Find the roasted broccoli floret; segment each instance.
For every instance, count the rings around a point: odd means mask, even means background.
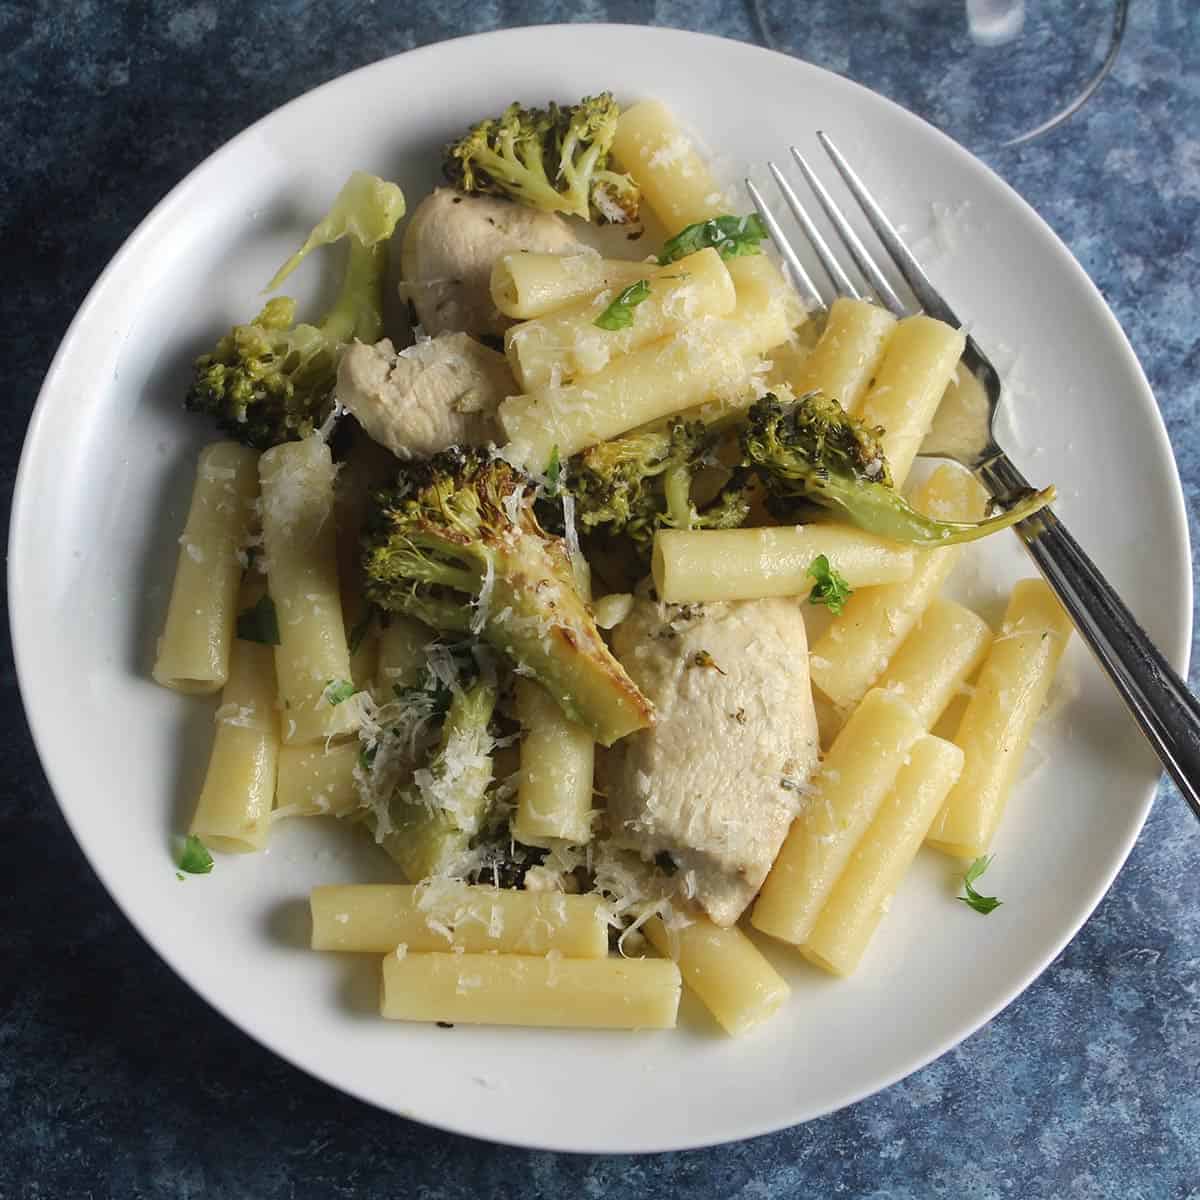
[[[743,524],[749,512],[746,475],[735,469],[723,487],[707,503],[696,505],[691,483],[702,468],[719,466],[714,453],[721,434],[701,421],[675,419],[662,428],[634,432],[591,447],[572,460],[569,477],[578,522],[587,531],[601,530],[628,535],[641,554],[649,556],[657,528],[731,528]]]
[[[353,339],[375,343],[382,334],[383,288],[387,257],[387,241],[404,211],[404,198],[398,186],[357,171],[344,185],[328,215],[313,230],[305,243],[277,273],[267,290],[276,289],[312,249],[348,237],[350,244],[344,279],[334,305],[318,324],[295,324],[296,302],[286,297],[273,298],[250,323],[234,326],[210,352],[195,360],[191,385],[185,397],[185,407],[211,416],[224,433],[258,450],[307,436],[321,426],[333,408],[337,366],[343,346]]]
[[[779,517],[793,520],[804,506],[814,504],[836,511],[849,522],[873,534],[903,542],[927,545],[947,545],[977,539],[1019,522],[1052,502],[1056,491],[1052,487],[1020,497],[1009,509],[979,523],[935,520],[913,509],[893,486],[881,440],[882,432],[847,414],[837,401],[812,392],[788,404],[769,394],[752,406],[740,436],[746,464],[760,477],[766,491],[768,508]]]
[[[482,121],[459,140],[445,146],[444,173],[450,183],[463,192],[499,195],[538,209],[569,214],[600,223],[627,223],[636,219],[640,205],[640,189],[630,177],[607,169],[609,152],[616,131],[619,108],[608,92],[564,108],[552,102],[544,110],[511,104],[499,118]]]
[[[534,513],[534,483],[506,462],[480,450],[455,447],[428,460],[405,465],[395,488],[375,494],[363,542],[367,598],[384,609],[408,613],[439,628],[473,632],[509,657],[518,672],[532,676],[546,687],[570,718],[585,726],[604,746],[652,722],[652,707],[608,650],[576,585],[565,542],[544,532]]]

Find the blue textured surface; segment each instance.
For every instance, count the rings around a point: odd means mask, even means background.
[[[949,1055],[881,1095],[807,1126],[730,1147],[637,1159],[523,1153],[429,1131],[347,1099],[282,1064],[220,1019],[171,975],[112,907],[68,833],[42,777],[24,725],[7,644],[3,656],[4,792],[0,796],[0,877],[6,902],[0,929],[0,1198],[373,1197],[746,1197],[1121,1197],[1157,1200],[1200,1197],[1200,904],[1194,883],[1200,832],[1175,792],[1165,789],[1128,864],[1091,921],[1048,972],[1000,1017]],[[54,346],[101,268],[145,213],[184,172],[249,122],[310,87],[385,55],[467,32],[566,18],[566,6],[551,0],[446,0],[436,13],[390,3],[84,2],[71,6],[0,3],[0,47],[9,97],[0,114],[0,216],[9,284],[1,297],[10,380],[0,430],[0,480],[8,506],[23,429]],[[1146,367],[1172,433],[1195,535],[1200,474],[1200,351],[1195,298],[1200,289],[1200,7],[1188,0],[1133,0],[1130,28],[1116,71],[1078,118],[1025,148],[988,154],[988,161],[1045,216],[1101,287]],[[670,24],[783,46],[911,100],[922,97],[911,59],[872,59],[870,4],[824,4],[582,0],[570,18]],[[1045,113],[1069,65],[1023,78],[1020,104],[1042,95]],[[911,19],[933,15],[937,2],[893,6]],[[1085,24],[1098,4],[1057,5]]]

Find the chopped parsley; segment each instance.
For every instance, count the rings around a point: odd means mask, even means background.
[[[240,613],[237,618],[236,627],[236,635],[239,639],[277,647],[280,643],[279,629],[276,609],[270,595],[265,593],[256,604]]]
[[[611,332],[631,327],[634,319],[633,309],[645,301],[650,296],[650,283],[648,279],[640,279],[622,290],[593,323],[597,327]]]
[[[822,554],[816,557],[806,573],[815,580],[809,599],[810,604],[825,605],[835,617],[842,612],[846,602],[853,593],[852,589],[844,578],[832,567],[827,556]]]
[[[327,683],[323,693],[324,697],[331,706],[336,706],[351,698],[355,694],[356,689],[353,683],[347,680],[332,680]]]
[[[756,212],[741,217],[733,215],[718,216],[688,226],[666,242],[658,259],[659,265],[665,265],[708,247],[715,248],[723,259],[727,259],[761,253],[760,242],[768,236],[768,231]]]
[[[982,856],[975,859],[962,877],[966,895],[955,897],[983,916],[989,914],[1003,902],[995,897],[981,895],[972,885],[982,876],[992,861],[992,856]]]
[[[178,865],[181,871],[191,874],[206,874],[212,871],[214,861],[206,846],[196,835],[189,834],[184,840],[178,860]]]

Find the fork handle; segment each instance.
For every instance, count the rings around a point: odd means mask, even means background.
[[[1049,508],[1015,526],[1025,546],[1114,684],[1195,815],[1200,819],[1200,704],[1058,517]],[[1001,454],[978,468],[977,475],[995,498],[1004,501],[1030,486],[1006,455]]]

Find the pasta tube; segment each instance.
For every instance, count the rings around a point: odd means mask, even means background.
[[[751,386],[732,390],[725,388],[697,413],[686,415],[711,423],[747,410],[760,392],[759,380],[769,377],[775,356],[789,357],[802,339],[799,331],[807,320],[807,313],[795,291],[782,275],[776,264],[763,254],[733,258],[724,264],[735,287],[736,303],[731,319],[741,325],[759,330],[748,365],[754,376]],[[772,356],[771,362],[761,358],[765,353]]]
[[[158,684],[186,693],[214,693],[226,685],[237,610],[237,597],[258,488],[257,452],[234,442],[218,442],[201,450],[188,516],[180,542],[180,550],[163,635],[159,641],[152,675]]]
[[[418,621],[397,613],[389,613],[387,626],[381,631],[377,663],[375,684],[385,701],[391,699],[397,690],[417,686],[424,676],[427,660],[426,648],[435,636],[429,628]]]
[[[501,255],[493,265],[490,281],[491,296],[497,309],[508,317],[525,320],[541,317],[605,289],[622,289],[658,270],[656,264],[604,258],[594,251],[585,251],[562,255],[543,253],[519,252]]]
[[[327,745],[323,743],[283,746],[279,754],[275,817],[329,815],[340,816],[350,813],[361,805],[355,774],[359,761],[361,749],[357,739]]]
[[[965,755],[963,774],[949,795],[928,836],[928,844],[951,855],[970,859],[985,854],[990,846],[1030,736],[1071,633],[1071,623],[1048,585],[1038,578],[1019,581],[1012,591],[1001,629],[984,664],[954,739]]]
[[[926,610],[916,627],[905,640],[875,685],[899,695],[915,709],[926,729],[932,729],[955,696],[984,660],[993,640],[992,630],[983,619],[959,604],[938,597]]]
[[[797,526],[691,531],[663,529],[656,533],[652,558],[652,574],[659,597],[667,603],[703,602],[808,595],[815,581],[808,571],[816,558],[823,554],[853,588],[904,581],[914,572],[915,550],[847,526],[816,524]]]
[[[946,581],[964,547],[952,546],[916,552],[912,576],[900,584],[874,588],[852,596],[812,648],[810,662],[813,683],[839,708],[844,710],[856,703],[874,683]],[[982,491],[969,472],[943,465],[914,493],[914,506],[923,513],[945,520],[970,521],[982,517]]]
[[[686,226],[730,211],[728,199],[722,194],[707,166],[679,126],[669,108],[660,102],[651,100],[635,104],[621,113],[612,147],[612,154],[622,168],[634,176],[641,190],[642,199],[672,235]]]
[[[595,324],[618,294],[611,288],[543,317],[514,326],[505,334],[505,349],[516,380],[525,392],[534,391],[582,376],[595,374],[616,358],[682,330],[702,317],[730,315],[737,301],[732,277],[715,249],[708,248],[678,261],[667,271],[639,276],[649,283],[649,295],[629,311],[631,323],[623,329],[606,329]]]
[[[350,683],[352,676],[340,599],[333,513],[335,467],[328,446],[317,436],[271,448],[261,456],[259,465],[262,494],[263,539],[271,594],[277,613],[280,643],[276,650],[276,667],[282,708],[283,743],[304,743],[352,732],[356,728],[357,706],[337,702],[337,689]]]
[[[382,1016],[389,1019],[477,1024],[585,1028],[658,1029],[675,1027],[681,987],[680,971],[671,960],[606,958],[593,959],[462,953],[409,953],[386,955],[383,964]]]
[[[518,678],[516,682],[517,715],[524,733],[520,745],[520,772],[517,796],[517,810],[511,827],[514,838],[528,845],[545,846],[558,839],[577,844],[590,842],[595,743],[588,731],[569,720],[546,690],[532,679]]]
[[[863,699],[833,743],[813,781],[803,809],[797,817],[764,884],[752,914],[751,923],[761,931],[797,946],[804,944],[851,856],[879,811],[914,743],[925,732],[915,712],[902,699],[875,689]]]
[[[791,990],[746,934],[736,926],[721,929],[701,914],[689,914],[690,924],[669,930],[658,916],[651,918],[642,928],[655,949],[678,964],[684,981],[728,1034],[739,1036],[770,1018],[788,998]]]
[[[874,380],[863,401],[857,415],[870,426],[883,426],[882,445],[890,467],[894,485],[899,489],[904,482],[965,347],[965,334],[923,314],[900,320],[888,340]]]
[[[785,374],[785,379],[798,397],[817,390],[837,400],[846,411],[853,411],[861,401],[883,356],[886,343],[896,324],[895,318],[885,310],[867,301],[839,297],[831,305],[824,329],[813,350],[793,369]]]
[[[273,653],[271,647],[236,638],[230,654],[229,676],[215,714],[216,728],[208,769],[189,831],[217,850],[236,852],[260,850],[267,840],[274,797],[280,742]],[[261,585],[242,588],[246,605],[254,603],[262,592]]]
[[[804,957],[823,969],[839,976],[849,975],[856,969],[868,944],[944,800],[962,771],[963,752],[951,743],[926,734],[913,744],[908,761],[900,769],[893,787],[830,894],[808,938],[800,948]]]
[[[409,951],[421,952],[454,950],[539,955],[554,950],[569,958],[604,958],[608,952],[607,918],[603,900],[597,895],[567,895],[557,892],[534,892],[469,885],[446,879],[419,885],[334,885],[314,888],[310,896],[313,950],[390,953],[403,943]]]
[[[636,427],[710,401],[741,396],[747,386],[758,355],[789,337],[789,314],[781,304],[769,307],[753,325],[744,323],[736,310],[731,318],[705,318],[682,332],[619,358],[604,369],[575,383],[506,398],[500,405],[499,418],[509,442],[504,455],[518,465],[540,472],[550,461],[555,450],[564,459],[596,443],[610,439]]]

